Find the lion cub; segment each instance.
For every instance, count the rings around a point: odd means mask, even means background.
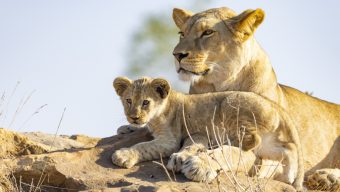
[[[124,77],[119,77],[114,80],[113,85],[123,104],[126,117],[131,125],[137,127],[147,126],[152,133],[154,140],[137,144],[129,148],[125,148],[115,151],[112,156],[113,163],[119,166],[129,168],[139,162],[168,157],[179,150],[184,139],[191,135],[206,135],[211,145],[219,144],[220,147],[226,144],[221,138],[228,138],[228,142],[245,150],[253,150],[259,158],[282,161],[283,167],[283,174],[278,180],[292,184],[301,190],[304,174],[298,134],[290,118],[282,109],[272,102],[260,96],[250,92],[224,92],[190,95],[186,95],[172,90],[168,82],[163,79],[142,78],[134,81]],[[216,176],[218,171],[224,168],[223,161],[214,164],[201,162],[208,160],[198,153],[210,153],[203,150],[196,150],[197,154],[190,155],[177,171],[181,171],[190,179],[197,181],[210,181]],[[171,158],[167,167],[172,168],[179,166]],[[195,149],[194,145],[190,145],[181,150]],[[201,141],[193,139],[195,143]],[[190,157],[197,155],[197,159]],[[207,142],[202,145],[207,146]]]

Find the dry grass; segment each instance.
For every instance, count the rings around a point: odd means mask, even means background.
[[[33,192],[54,191],[58,191],[63,190],[72,191],[72,189],[63,188],[54,186],[44,185],[45,180],[47,176],[48,175],[44,172],[47,166],[47,162],[46,162],[43,167],[42,172],[37,183],[32,177],[31,183],[26,183],[22,181],[21,177],[20,175],[19,179],[12,173],[8,175],[0,176],[0,191],[11,192]],[[55,133],[54,138],[51,145],[50,146],[50,150],[53,148],[55,140],[57,136],[61,126],[61,124],[63,120],[66,109],[67,108],[64,108]],[[45,106],[41,106],[33,115],[39,112],[39,110]]]
[[[45,104],[39,107],[28,117],[27,118],[17,130],[17,131],[21,131],[25,126],[35,115],[39,114],[41,110],[47,106],[49,105],[47,104]]]
[[[24,128],[31,119],[39,113],[43,109],[48,105],[46,104],[42,105],[39,107],[31,114],[25,119],[22,117],[23,113],[28,113],[28,110],[24,110],[27,105],[32,99],[33,94],[37,91],[33,90],[26,94],[17,101],[17,97],[16,95],[19,90],[19,85],[22,83],[18,81],[13,89],[8,96],[5,90],[1,95],[0,100],[0,127],[8,128],[9,129],[13,129],[13,125],[20,123],[22,124],[14,129],[17,131],[19,131]],[[18,102],[19,103],[15,106],[14,102]],[[22,121],[24,122],[20,122],[20,119],[24,120]],[[17,118],[20,117],[19,119]]]
[[[204,152],[208,160],[210,168],[213,169],[212,163],[211,161],[213,160],[218,163],[220,168],[219,173],[216,179],[218,191],[231,191],[231,189],[225,186],[230,186],[223,182],[226,182],[221,177],[227,178],[227,182],[234,187],[232,191],[239,191],[260,192],[265,191],[266,187],[268,183],[273,177],[275,172],[279,165],[280,164],[275,164],[274,172],[267,172],[265,176],[266,179],[259,179],[259,171],[261,167],[268,166],[274,166],[272,165],[254,165],[255,174],[251,178],[246,172],[246,183],[243,176],[243,179],[237,175],[239,170],[246,169],[245,161],[242,155],[242,146],[239,146],[239,155],[240,157],[238,162],[232,162],[231,151],[226,154],[226,150],[222,150],[224,145],[231,146],[231,142],[226,133],[226,129],[223,127],[217,127],[214,123],[216,110],[216,106],[212,118],[211,122],[212,132],[214,138],[210,138],[209,133],[208,126],[206,126],[206,133],[209,143],[209,149],[216,149],[221,151],[223,157],[222,162],[216,160],[219,159],[214,155],[216,154],[211,152],[212,156],[208,153],[209,151]],[[245,133],[245,127],[239,127],[238,120],[238,113],[237,115],[237,129],[240,130],[238,134],[239,143],[242,143]],[[196,144],[194,140],[191,135],[186,123],[184,107],[182,113],[184,120],[184,126],[189,138],[193,144]],[[170,181],[173,181],[168,170],[166,168],[161,158],[161,163],[155,162],[163,167]],[[206,190],[211,191],[211,185],[205,181]],[[236,163],[238,167],[233,171],[232,165]],[[254,123],[255,127],[257,127],[256,119],[253,113]],[[239,110],[239,106],[234,106],[238,112]],[[214,146],[212,143],[213,140],[217,145]],[[227,166],[223,166],[223,164]]]

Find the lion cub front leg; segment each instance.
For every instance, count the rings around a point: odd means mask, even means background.
[[[122,125],[124,126],[120,126],[117,130],[117,135],[126,134],[131,133],[137,130],[137,128],[130,125]]]
[[[119,135],[131,133],[136,131],[137,130],[144,129],[148,129],[148,127],[147,126],[139,128],[129,125],[122,125],[124,126],[120,126],[117,130],[117,135]]]
[[[198,134],[194,134],[190,137],[187,137],[184,141],[183,145],[180,151],[171,155],[167,165],[167,170],[172,170],[176,172],[180,172],[183,164],[187,159],[197,154],[206,150],[207,150],[208,144],[208,138],[205,136],[201,134],[197,133]],[[192,141],[193,139],[194,143]]]
[[[233,144],[239,145],[239,147],[235,147],[226,145],[221,146],[216,149],[205,152],[200,152],[199,154],[192,156],[185,161],[181,169],[182,173],[188,178],[195,181],[211,182],[218,174],[218,172],[222,170],[227,171],[238,171],[246,167],[248,168],[243,172],[248,172],[252,166],[255,160],[255,156],[251,150],[257,147],[261,142],[261,137],[256,133],[255,129],[246,129],[240,142],[237,137],[233,138]],[[241,157],[244,165],[243,168],[236,167],[236,165]],[[232,159],[239,159],[236,161]]]
[[[247,172],[252,166],[256,158],[252,151],[244,151],[237,147],[226,145],[224,145],[215,149],[200,153],[191,157],[185,161],[182,167],[182,173],[189,179],[194,181],[207,182],[211,182],[217,176],[220,171],[227,172],[231,171],[234,172],[238,171],[241,172]],[[242,164],[239,163],[242,162]]]
[[[112,162],[116,165],[120,166],[121,167],[130,168],[136,164],[140,162],[157,159],[159,159],[161,155],[162,157],[166,157],[170,156],[173,152],[177,151],[179,147],[179,143],[176,139],[166,138],[168,139],[161,138],[157,138],[151,141],[139,143],[129,148],[123,148],[118,150],[113,153],[112,158]]]

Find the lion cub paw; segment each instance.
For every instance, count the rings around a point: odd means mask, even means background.
[[[332,191],[336,191],[340,190],[340,175],[336,174],[337,173],[332,173],[332,170],[329,170],[325,169],[323,170],[319,170],[317,171],[313,174],[307,177],[306,186],[311,190],[319,190]],[[336,172],[340,172],[340,170],[333,170]]]
[[[206,149],[204,145],[200,144],[194,144],[184,148],[184,149],[176,153],[173,153],[170,157],[168,162],[167,167],[168,170],[172,170],[176,172],[180,172],[183,164],[186,160],[192,156],[196,155],[205,151],[206,151]]]
[[[112,154],[112,161],[115,165],[126,168],[130,168],[134,166],[137,162],[138,164],[138,154],[135,150],[127,148],[121,148],[123,149],[117,150]]]
[[[176,172],[182,171],[181,170],[183,164],[189,157],[195,155],[189,151],[184,150],[184,151],[179,152],[177,153],[173,153],[170,157],[168,162],[167,167],[168,170],[172,170]]]
[[[137,128],[130,125],[122,125],[124,126],[120,126],[117,130],[117,133],[118,135],[130,133],[136,131]]]
[[[203,154],[199,154],[201,155],[192,156],[186,160],[182,166],[181,171],[187,178],[192,180],[195,181],[202,182],[206,182],[210,183],[212,181],[216,178],[218,174],[216,170],[211,165],[211,159],[210,161],[210,165],[208,158],[210,157],[204,157],[207,155]]]

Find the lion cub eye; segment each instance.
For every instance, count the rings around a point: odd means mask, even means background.
[[[127,105],[131,105],[132,101],[131,99],[126,99],[126,102],[129,104]]]
[[[184,38],[184,32],[180,32],[182,31],[178,32],[178,33],[180,36],[180,38]]]
[[[150,102],[148,100],[144,100],[142,104],[143,104],[144,107],[148,105],[149,105]]]
[[[209,29],[205,31],[204,31],[201,36],[201,37],[205,36],[209,36],[213,34],[215,31],[210,29]]]

